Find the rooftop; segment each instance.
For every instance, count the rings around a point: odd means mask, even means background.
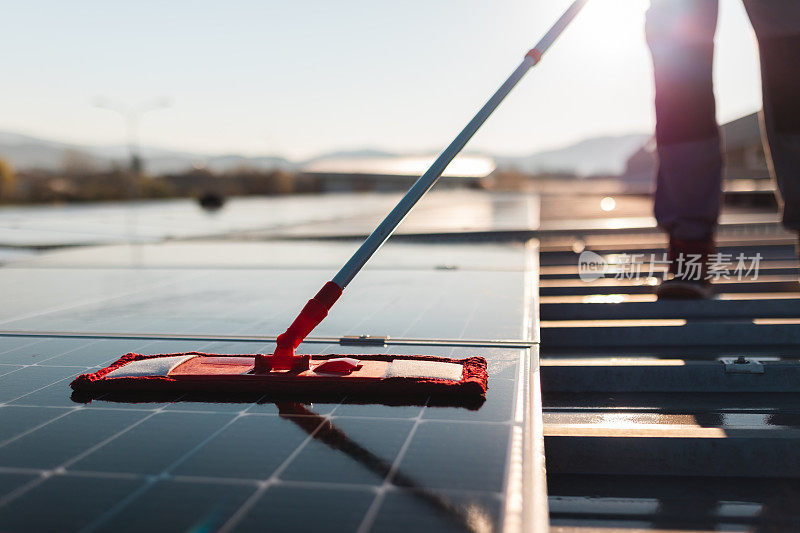
[[[211,351],[229,353],[272,352],[275,339],[305,300],[335,271],[398,197],[389,193],[233,200],[215,215],[182,201],[5,210],[0,218],[2,307],[0,311],[0,519],[4,530],[142,530],[154,528],[256,531],[268,524],[306,529],[391,530],[545,531],[546,527],[705,530],[777,526],[798,520],[788,503],[794,499],[800,419],[797,403],[800,292],[793,236],[780,229],[775,214],[762,208],[727,207],[719,237],[721,253],[763,254],[758,279],[718,280],[718,297],[705,303],[656,302],[650,292],[662,269],[636,280],[626,275],[626,256],[661,253],[665,242],[654,226],[647,197],[616,196],[612,209],[595,194],[513,194],[449,190],[429,195],[367,267],[300,350],[309,353],[421,353],[454,357],[482,355],[489,361],[489,392],[482,406],[390,405],[298,399],[288,408],[284,399],[186,396],[144,398],[100,397],[89,402],[70,395],[68,384],[74,375],[104,366],[125,352]],[[606,277],[589,283],[579,279],[578,254],[589,249],[607,261]],[[343,336],[388,336],[385,346],[342,346]],[[347,439],[333,447],[331,435]]]

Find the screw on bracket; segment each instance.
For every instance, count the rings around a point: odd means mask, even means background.
[[[730,374],[764,374],[764,364],[758,360],[748,359],[745,356],[741,355],[735,358],[722,358],[719,360],[723,363],[725,373]]]

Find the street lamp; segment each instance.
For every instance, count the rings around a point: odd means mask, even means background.
[[[95,106],[99,108],[106,109],[116,112],[125,120],[127,142],[130,160],[130,171],[135,182],[141,176],[142,168],[142,163],[139,140],[139,127],[142,119],[145,114],[152,111],[169,107],[171,103],[170,98],[161,97],[155,99],[142,102],[132,105],[125,102],[103,98],[96,99]]]
[[[139,198],[139,184],[142,172],[142,162],[139,141],[139,126],[144,115],[148,112],[169,107],[171,103],[169,99],[165,97],[145,101],[133,105],[120,101],[103,98],[97,98],[93,105],[97,107],[117,112],[125,120],[127,142],[130,160],[130,166],[128,174],[126,195],[129,202],[129,206],[127,220],[129,241],[134,243],[138,240],[136,208],[131,201]],[[138,247],[134,246],[132,250],[134,263],[140,262],[140,258],[136,257]]]

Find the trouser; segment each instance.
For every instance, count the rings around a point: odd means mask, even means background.
[[[716,226],[721,202],[722,159],[720,133],[716,121],[712,77],[713,41],[717,23],[718,0],[652,0],[647,14],[646,33],[653,60],[655,80],[656,133],[658,160],[654,212],[659,225],[673,237],[684,240],[698,240],[712,236]],[[743,0],[758,40],[762,78],[763,108],[760,116],[763,142],[770,174],[777,183],[784,225],[789,229],[800,230],[800,0]]]

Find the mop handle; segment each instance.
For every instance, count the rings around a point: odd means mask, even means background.
[[[326,317],[329,310],[341,295],[343,290],[377,250],[381,247],[420,199],[436,182],[450,163],[530,68],[537,64],[545,52],[573,19],[588,0],[575,0],[533,49],[528,52],[522,62],[461,132],[439,156],[430,167],[413,185],[399,202],[371,234],[331,281],[327,282],[319,292],[305,306],[286,331],[277,338],[277,346],[273,356],[257,356],[255,368],[258,373],[275,369],[308,368],[308,362],[295,354],[295,350],[310,332]]]
[[[372,256],[386,241],[426,192],[431,189],[447,167],[531,67],[538,63],[542,56],[578,13],[588,0],[575,0],[537,44],[526,55],[521,63],[444,151],[439,156],[430,167],[413,185],[399,202],[363,243],[331,281],[344,289]]]

